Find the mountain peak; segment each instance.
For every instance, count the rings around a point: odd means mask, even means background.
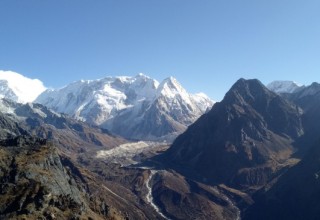
[[[181,84],[173,77],[171,76],[166,78],[160,83],[159,87],[163,88],[163,87],[167,86],[172,89],[175,89],[180,90],[182,88]]]
[[[299,95],[300,98],[307,96],[314,96],[315,94],[319,94],[320,92],[320,84],[316,82],[313,82],[310,86],[300,87],[300,89],[296,91]]]
[[[133,78],[151,78],[143,73],[139,73]]]
[[[266,89],[265,87],[259,80],[255,79],[249,79],[239,78],[241,79],[237,80],[231,88],[230,91],[234,91],[235,90],[244,92],[245,91],[247,92],[252,90],[253,89],[260,89],[264,90]]]
[[[5,98],[7,98],[17,102],[23,103],[30,102],[34,101],[42,92],[46,90],[45,86],[43,84],[40,80],[36,79],[32,79],[25,77],[22,75],[18,73],[10,71],[4,71],[0,70],[0,97]]]
[[[275,94],[268,90],[259,80],[255,79],[251,79],[247,80],[242,78],[236,82],[226,94],[224,98],[224,101],[230,102],[234,102],[237,100],[242,103],[242,102],[247,101],[251,102],[253,100],[259,99],[259,97],[274,96]]]
[[[153,83],[157,81],[142,73],[140,73],[138,74],[134,77],[131,78],[133,82],[144,82],[151,81],[149,82]]]
[[[180,84],[177,80],[177,79],[172,76],[168,77],[163,80],[163,83],[169,83],[176,84]]]
[[[186,98],[190,95],[187,92],[175,78],[171,76],[163,80],[158,87],[157,92],[158,90],[158,96],[162,95],[173,98],[174,96],[178,94],[185,98]]]
[[[292,81],[283,81],[277,80],[279,81],[274,81],[268,84],[267,87],[270,90],[277,93],[292,93],[296,91],[297,89],[301,88],[301,85],[299,83]]]
[[[188,127],[187,131],[178,137],[166,153],[164,157],[180,167],[187,167],[206,177],[208,181],[219,182],[224,182],[238,186],[258,185],[264,184],[269,177],[267,172],[254,170],[256,165],[268,166],[268,161],[283,159],[287,159],[285,155],[282,159],[282,153],[285,152],[293,153],[293,147],[291,144],[291,140],[302,135],[304,131],[302,126],[299,108],[278,95],[270,91],[258,80],[254,79],[248,80],[240,78],[232,87],[221,102],[215,104],[209,112],[198,119],[195,123]],[[274,140],[276,144],[270,142],[270,140]]]
[[[255,86],[253,85],[259,86],[263,86],[263,84],[257,79],[248,79],[240,78],[240,79],[236,81],[236,82],[233,87],[232,85],[232,87],[231,90],[234,86],[239,87],[237,86],[243,87],[241,86],[246,85],[250,86],[248,85]]]

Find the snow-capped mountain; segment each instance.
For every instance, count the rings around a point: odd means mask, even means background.
[[[71,84],[61,89],[53,90],[47,90],[38,97],[35,102],[40,103],[58,112],[62,112],[87,122],[107,128],[113,132],[128,138],[149,140],[164,139],[171,139],[183,131],[200,116],[208,110],[213,105],[213,101],[203,94],[198,94],[194,95],[190,94],[181,86],[177,80],[172,77],[165,79],[161,83],[142,74],[132,77],[108,77],[97,80],[82,80]]]
[[[17,73],[10,71],[4,71],[0,70],[0,98],[7,98],[20,103],[25,103],[34,101],[40,94],[46,90],[45,86],[43,84],[40,80],[36,79],[31,79]]]
[[[278,93],[292,93],[296,91],[298,89],[302,87],[301,85],[293,81],[273,81],[267,85],[267,88],[272,91]]]

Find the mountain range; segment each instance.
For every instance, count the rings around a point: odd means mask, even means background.
[[[167,78],[160,83],[142,74],[132,77],[108,77],[100,80],[86,81],[78,81],[58,90],[48,90],[40,95],[35,101],[44,105],[58,112],[66,113],[76,118],[87,122],[91,124],[98,125],[126,138],[135,139],[154,140],[163,139],[170,140],[186,129],[186,127],[192,123],[212,106],[213,102],[204,94],[198,94],[194,95],[187,93],[177,80],[172,77]]]
[[[134,77],[108,77],[97,80],[81,80],[70,84],[60,89],[46,89],[39,80],[32,80],[24,77],[16,73],[2,71],[0,75],[3,83],[0,86],[0,94],[5,98],[24,103],[32,101],[35,103],[40,103],[57,112],[67,114],[76,119],[105,128],[114,133],[130,139],[161,140],[172,141],[177,135],[181,133],[200,116],[211,108],[214,102],[203,93],[193,94],[188,93],[175,78],[170,77],[162,81],[161,83],[143,74],[139,74]],[[28,95],[32,89],[29,88],[35,88],[32,95]]]
[[[314,83],[309,86],[302,86],[290,81],[277,81],[266,86],[256,79],[240,79],[232,86],[223,99],[212,106],[204,95],[192,95],[186,92],[174,78],[170,77],[160,83],[142,74],[132,77],[109,77],[99,80],[79,81],[58,90],[39,91],[38,102],[24,103],[9,83],[3,78],[2,90],[8,99],[0,100],[0,219],[9,219],[156,219],[317,219],[320,205],[318,201],[320,162],[319,144],[320,136],[320,84]],[[174,136],[175,132],[183,132],[172,143],[140,141]],[[141,139],[137,143],[124,138]],[[144,134],[146,138],[141,138],[138,134]],[[158,122],[159,128],[154,130]]]
[[[143,74],[139,74],[134,77],[108,77],[97,80],[81,80],[70,84],[60,89],[46,89],[41,81],[29,79],[17,73],[9,71],[0,71],[0,97],[23,103],[31,102],[40,103],[57,112],[67,114],[76,119],[105,128],[114,133],[129,139],[146,140],[165,140],[171,142],[190,125],[213,106],[214,102],[203,93],[191,94],[186,91],[177,80],[172,77],[167,78],[160,83]],[[291,93],[303,87],[292,81],[275,81],[267,85],[267,88],[278,93]]]
[[[185,180],[183,176],[167,171],[149,170],[153,168],[130,168],[111,163],[97,156],[102,151],[107,151],[129,144],[128,140],[112,135],[109,131],[72,118],[67,115],[55,112],[40,104],[34,103],[17,103],[11,100],[2,99],[0,105],[1,109],[0,120],[0,152],[0,174],[1,180],[0,219],[35,219],[39,218],[56,219],[164,219],[162,212],[174,219],[181,218],[187,219],[196,216],[206,219],[214,216],[214,219],[225,219],[232,218],[237,215],[238,210],[223,193],[191,180]],[[171,196],[178,194],[187,199],[179,207],[171,200]],[[163,205],[159,205],[163,211],[158,211],[151,206],[157,201],[162,201]],[[198,210],[199,206],[207,207],[205,213]],[[190,187],[197,187],[199,192],[187,189]],[[179,189],[180,185],[186,185],[185,189]],[[196,198],[197,203],[189,203]],[[142,152],[135,156],[142,157]],[[168,184],[173,181],[174,185]]]

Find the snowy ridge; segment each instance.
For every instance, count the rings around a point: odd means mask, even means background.
[[[59,112],[63,112],[79,119],[82,119],[94,124],[101,124],[107,120],[115,116],[117,112],[135,105],[140,101],[147,99],[154,91],[152,91],[152,84],[156,85],[158,82],[152,82],[151,79],[143,75],[140,74],[134,78],[128,77],[109,77],[98,80],[83,80],[72,83],[61,89],[55,90],[47,90],[36,99],[36,102],[43,104]],[[91,110],[94,109],[101,113],[97,115],[92,115]],[[147,94],[147,96],[143,98],[142,94]]]
[[[200,116],[208,110],[213,105],[213,101],[203,94],[199,94],[193,95],[188,93],[180,84],[177,80],[172,77],[165,79],[161,83],[141,73],[133,77],[124,76],[116,77],[108,77],[97,80],[82,80],[71,84],[61,89],[55,90],[47,90],[38,97],[35,102],[40,103],[58,112],[65,113],[89,123],[101,126],[127,138],[150,140],[162,140],[168,138],[173,139],[172,134],[175,136],[183,131]]]
[[[40,80],[36,79],[30,79],[19,74],[11,71],[4,71],[0,70],[0,98],[7,98],[20,103],[25,103],[34,101],[42,92],[46,90],[45,86],[43,84]]]
[[[301,85],[293,81],[273,81],[267,85],[267,88],[272,91],[278,93],[294,93],[298,89],[302,87]]]

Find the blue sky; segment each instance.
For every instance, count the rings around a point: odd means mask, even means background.
[[[174,76],[190,92],[204,92],[216,100],[220,100],[233,83],[239,78],[259,78],[264,84],[276,80],[292,80],[305,84],[320,80],[320,1],[314,0],[169,0],[0,0],[0,70],[11,70],[32,78],[39,78],[46,86],[56,88],[80,79],[95,79],[107,76],[124,75],[132,76],[142,72],[159,81],[169,76]]]

